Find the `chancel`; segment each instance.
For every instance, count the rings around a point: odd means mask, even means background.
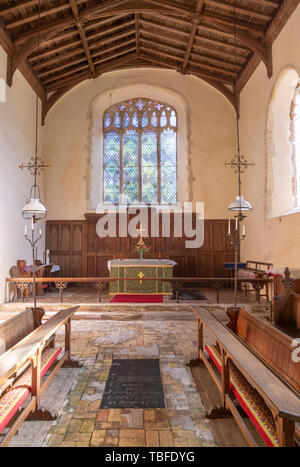
[[[204,447],[300,447],[300,31],[300,0],[159,0],[122,1],[64,0],[0,0],[0,158],[1,162],[0,297],[0,446],[5,447],[102,447],[103,458],[109,462],[140,462],[132,447],[149,447],[150,460],[175,460]]]

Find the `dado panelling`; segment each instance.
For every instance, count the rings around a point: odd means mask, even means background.
[[[91,214],[85,214],[86,219],[82,221],[47,221],[46,248],[50,250],[50,261],[60,265],[60,276],[71,277],[103,277],[108,276],[107,262],[112,259],[125,258],[137,258],[135,247],[138,239],[128,236],[124,238],[119,236],[101,238],[97,235],[96,226],[101,215]],[[171,215],[170,237],[162,237],[161,218],[159,223],[160,237],[151,236],[144,239],[151,249],[144,258],[161,258],[174,260],[178,264],[174,269],[174,277],[224,277],[224,263],[234,261],[234,250],[227,236],[228,220],[204,220],[204,242],[201,248],[185,248],[186,240],[192,240],[185,237],[175,237],[173,226],[174,219]],[[128,215],[128,224],[134,215]],[[119,228],[117,220],[116,231],[118,232]],[[149,212],[148,225],[151,221]]]

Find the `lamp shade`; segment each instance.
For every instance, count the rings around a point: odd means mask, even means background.
[[[43,219],[45,218],[47,214],[47,210],[43,203],[41,202],[40,197],[39,187],[37,185],[33,185],[31,189],[30,196],[30,198],[26,203],[22,211],[22,216],[26,219],[28,219],[34,217],[37,219]]]
[[[243,196],[236,196],[236,199],[229,205],[228,210],[233,211],[251,211],[252,209],[252,207],[250,203],[245,200]]]

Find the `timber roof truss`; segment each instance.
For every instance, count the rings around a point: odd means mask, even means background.
[[[84,80],[98,77],[106,72],[129,68],[150,67],[169,69],[198,77],[216,88],[228,99],[238,112],[240,92],[260,62],[265,64],[267,76],[272,77],[272,44],[300,1],[298,0],[89,0],[0,0],[0,41],[8,54],[7,73],[7,83],[11,87],[15,71],[19,69],[42,99],[42,122],[53,105],[69,90]]]

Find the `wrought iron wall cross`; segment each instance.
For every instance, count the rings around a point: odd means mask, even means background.
[[[42,159],[42,158],[36,155],[32,156],[28,164],[26,165],[22,163],[19,167],[22,170],[26,168],[27,168],[34,177],[41,174],[45,169],[46,168],[50,167],[50,165],[46,164],[45,163]]]
[[[228,166],[229,166],[234,170],[234,174],[235,173],[241,174],[244,173],[246,169],[250,166],[254,166],[256,164],[254,163],[249,163],[245,156],[237,154],[230,162],[224,162],[225,167]]]

